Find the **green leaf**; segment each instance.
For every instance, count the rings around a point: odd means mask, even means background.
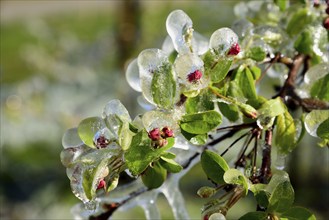
[[[119,131],[119,144],[123,150],[127,150],[130,146],[131,145],[132,137],[136,134],[130,130],[130,127],[128,122],[124,122],[120,128]]]
[[[160,187],[166,179],[167,175],[167,173],[166,169],[162,167],[159,163],[160,162],[156,162],[152,165],[154,166],[149,166],[146,170],[141,176],[142,182],[143,180],[144,185],[150,189],[152,189]]]
[[[246,214],[239,218],[239,220],[267,220],[268,218],[268,214],[266,212],[256,211],[254,212],[250,212]]]
[[[163,64],[163,66],[153,73],[153,76],[151,86],[153,101],[160,107],[167,108],[171,108],[173,105],[175,100],[174,98],[176,94],[176,82],[173,74],[171,65],[169,63],[167,64]]]
[[[236,169],[231,169],[233,168],[226,170],[223,177],[224,181],[228,184],[232,184],[239,185],[243,187],[245,191],[245,195],[249,194],[248,193],[248,181],[247,179],[242,172]]]
[[[83,120],[82,120],[78,126],[78,134],[80,138],[86,145],[90,147],[95,148],[94,141],[94,137],[97,132],[98,131],[106,127],[105,123],[103,119],[99,117],[91,117]]]
[[[82,186],[84,190],[86,197],[90,200],[91,200],[96,197],[96,192],[97,186],[100,180],[105,177],[108,173],[108,166],[107,168],[110,159],[106,158],[105,158],[96,165],[98,166],[89,169],[85,169],[82,175],[83,177],[82,182]]]
[[[325,76],[317,80],[312,86],[310,91],[311,97],[319,99],[325,101],[329,101],[329,74],[328,72]]]
[[[180,125],[181,129],[189,133],[194,134],[204,134],[212,130],[218,126],[221,122],[222,121],[221,116],[219,113],[213,110],[211,110],[206,112],[191,114],[187,114],[183,116],[180,122]]]
[[[304,208],[300,207],[291,207],[288,211],[284,212],[280,217],[282,218],[280,219],[295,220],[316,220],[316,219],[315,215],[308,210]]]
[[[177,156],[173,153],[169,152],[165,152],[161,154],[161,158],[162,157],[169,159],[173,159]]]
[[[272,99],[267,101],[263,104],[262,105],[258,111],[260,115],[259,116],[258,121],[258,125],[265,129],[269,129],[273,125],[275,117],[284,113],[285,111],[285,106],[281,100],[280,97],[275,98],[277,99]]]
[[[183,130],[181,130],[181,134],[191,143],[195,145],[202,145],[206,144],[208,137],[208,135],[206,134],[192,134],[187,132]]]
[[[319,125],[329,118],[329,111],[327,110],[313,110],[305,116],[304,122],[305,128],[310,135],[317,137],[317,130]]]
[[[214,108],[214,102],[213,104],[214,94],[209,91],[209,89],[204,89],[199,92],[201,93],[195,97],[191,97],[187,99],[185,105],[186,111],[188,114],[202,112],[215,109]]]
[[[294,122],[294,120],[290,114],[287,109],[286,109],[284,113],[278,116],[277,117],[275,133],[275,142],[279,152],[285,154],[287,154],[291,152],[296,146],[296,128]]]
[[[270,192],[266,191],[267,184],[252,184],[250,187],[250,191],[252,191],[254,195],[258,205],[264,208],[266,208],[267,207],[269,202]]]
[[[314,18],[313,14],[311,12],[308,8],[300,8],[297,12],[293,14],[288,22],[288,24],[286,30],[289,35],[292,36],[296,35],[306,27],[306,25],[307,25],[313,22]]]
[[[280,9],[280,11],[285,11],[289,4],[289,0],[274,0],[274,2]]]
[[[263,61],[266,57],[266,53],[263,48],[259,46],[257,46],[250,48],[246,53],[246,57],[247,57],[254,60],[260,62],[258,61]]]
[[[274,212],[282,213],[286,211],[290,208],[294,201],[294,191],[289,181],[285,181],[280,183],[275,187],[275,188],[269,199],[268,211],[270,212]]]
[[[232,64],[233,60],[225,57],[221,57],[217,59],[215,57],[210,50],[205,55],[203,59],[205,68],[205,74],[209,76],[210,76],[212,82],[217,83],[222,81],[226,76]]]
[[[257,66],[252,66],[251,65],[250,70],[253,76],[254,80],[258,80],[260,77],[262,72],[260,68]]]
[[[224,174],[229,168],[228,164],[226,162],[222,157],[212,151],[206,150],[201,154],[201,163],[202,167],[208,178],[218,184],[224,184],[225,182],[223,178]]]
[[[151,163],[156,160],[166,151],[171,148],[174,144],[174,138],[167,138],[168,144],[158,149],[154,149],[151,145],[151,140],[148,136],[147,132],[144,130],[134,136],[130,147],[124,154],[127,166],[132,173],[134,175],[138,175],[142,173],[149,165]]]
[[[327,119],[321,123],[317,129],[317,136],[323,139],[329,139],[329,118]]]
[[[255,86],[255,81],[253,76],[251,72],[248,67],[246,67],[240,66],[236,74],[236,77],[235,77],[238,81],[238,83],[243,93],[245,98],[250,99],[257,99],[257,96]]]
[[[176,173],[180,172],[183,168],[183,167],[172,159],[164,158],[166,157],[161,157],[160,162],[161,166],[165,168],[167,171],[172,173]]]
[[[238,107],[235,105],[224,103],[219,101],[218,106],[220,110],[223,115],[224,116],[230,121],[234,122],[238,120],[240,118],[239,111]]]

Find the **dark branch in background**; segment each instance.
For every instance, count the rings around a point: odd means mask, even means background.
[[[272,137],[272,129],[270,129],[265,132],[265,144],[263,148],[262,157],[262,162],[261,166],[259,179],[260,183],[264,183],[266,184],[268,183],[271,176],[272,176],[271,169],[271,155]]]

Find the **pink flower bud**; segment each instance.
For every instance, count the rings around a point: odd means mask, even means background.
[[[228,53],[228,55],[235,55],[239,54],[240,50],[240,47],[238,43],[236,43],[232,45]]]
[[[105,180],[103,179],[101,179],[97,187],[97,191],[99,189],[105,188],[106,184]]]
[[[174,135],[173,130],[172,130],[166,126],[166,127],[163,128],[162,131],[164,134],[164,138],[173,137]]]
[[[328,17],[324,19],[323,24],[324,28],[327,30],[329,30],[329,17]]]
[[[189,82],[194,83],[201,79],[202,75],[203,75],[201,71],[199,70],[197,70],[192,73],[188,74],[187,78]]]
[[[160,139],[160,132],[159,128],[155,128],[148,133],[149,138],[153,141],[156,141]]]

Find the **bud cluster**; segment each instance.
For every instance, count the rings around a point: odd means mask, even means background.
[[[148,132],[148,135],[149,137],[152,141],[152,146],[155,148],[161,147],[165,146],[168,142],[166,139],[174,136],[173,129],[172,131],[169,127],[165,126],[160,130],[159,128],[155,128]]]

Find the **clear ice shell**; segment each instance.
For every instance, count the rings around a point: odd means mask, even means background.
[[[167,54],[163,51],[159,49],[146,49],[141,52],[138,57],[138,65],[140,73],[141,85],[143,95],[147,101],[151,103],[152,104],[156,105],[153,100],[152,92],[151,88],[152,84],[153,73],[157,71],[159,69],[164,65],[171,65],[168,60],[168,58]]]
[[[317,133],[317,129],[322,122],[329,118],[329,110],[313,110],[305,116],[304,122],[305,128],[310,135],[316,137],[318,137],[316,131]]]
[[[222,56],[226,54],[226,53],[233,45],[238,43],[238,36],[229,28],[225,27],[217,30],[212,34],[210,38],[210,42],[209,47],[213,50],[215,54]]]
[[[178,126],[172,114],[159,111],[150,111],[148,112],[147,112],[143,115],[142,120],[144,126],[147,131],[149,131],[155,128],[157,128],[161,129],[166,126],[167,126],[173,130],[174,130],[174,134],[178,127]]]
[[[152,110],[156,108],[157,107],[145,99],[145,97],[141,95],[142,96],[138,96],[137,98],[137,102],[141,107],[147,111],[148,111]]]
[[[167,31],[173,42],[175,48],[178,53],[185,53],[190,52],[191,47],[191,43],[193,31],[193,24],[191,19],[190,18],[184,11],[180,10],[175,10],[168,15],[166,22],[166,27]]]
[[[277,170],[284,170],[286,165],[286,160],[287,156],[286,154],[282,154],[279,152],[277,152],[276,159],[274,165]]]
[[[102,115],[105,121],[107,126],[111,132],[115,135],[115,138],[118,138],[120,129],[122,127],[123,123],[131,122],[131,119],[129,113],[125,107],[119,100],[115,99],[107,103],[103,111],[103,115]]]
[[[64,134],[62,138],[62,145],[64,149],[69,148],[77,147],[83,145],[83,143],[78,134],[77,128],[70,128],[72,129],[68,129]]]
[[[60,155],[60,157],[62,164],[66,167],[70,167],[68,166],[75,162],[76,159],[85,154],[91,151],[92,149],[89,147],[85,145],[83,145],[79,146],[70,148],[63,149]]]
[[[321,63],[312,67],[305,73],[304,82],[309,85],[324,77],[328,74],[329,74],[329,63]]]
[[[140,81],[139,70],[137,60],[136,58],[129,63],[125,73],[126,79],[131,88],[132,88],[138,92],[140,92],[142,91]]]
[[[238,19],[240,20],[236,20],[232,25],[232,30],[237,34],[239,38],[242,38],[246,36],[247,35],[249,35],[254,25],[249,21],[246,19]]]
[[[179,82],[185,86],[187,91],[201,89],[208,86],[209,79],[204,73],[204,64],[201,58],[198,56],[194,54],[190,53],[185,53],[187,54],[179,55],[176,59],[174,65],[174,69],[179,79]],[[202,75],[201,79],[194,83],[195,82],[189,82],[188,79],[188,75],[191,73],[195,72],[197,70],[201,71],[203,75]]]
[[[208,51],[209,47],[209,39],[206,37],[197,32],[193,32],[192,45],[193,53],[198,55],[202,55]],[[175,50],[175,48],[172,40],[170,36],[167,36],[164,41],[161,48],[165,52],[169,55]]]
[[[268,25],[260,25],[262,26],[258,26],[252,30],[253,34],[253,35],[257,35],[260,36],[263,41],[268,44],[272,46],[277,46],[281,44],[287,37],[286,35],[281,28]]]

